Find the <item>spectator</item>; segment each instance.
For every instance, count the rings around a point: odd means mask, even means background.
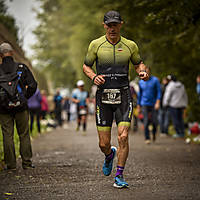
[[[41,101],[42,99],[39,89],[37,89],[33,96],[28,100],[28,105],[30,113],[30,132],[32,133],[34,121],[34,117],[36,116],[37,125],[37,129],[40,134],[41,130],[40,127],[40,123],[41,107]]]
[[[63,108],[65,111],[67,115],[67,122],[70,122],[70,101],[69,97],[65,97],[64,102]]]
[[[160,127],[161,135],[162,136],[168,135],[169,117],[169,111],[168,107],[163,106],[163,99],[166,88],[169,82],[171,77],[169,76],[162,78],[161,91],[162,91],[161,98],[161,102],[160,107],[159,114],[160,118],[159,116]]]
[[[198,75],[196,81],[197,83],[196,90],[200,101],[200,75]]]
[[[61,95],[60,96],[60,92],[61,91],[57,90],[56,95],[54,97],[55,108],[54,111],[55,113],[55,117],[57,121],[59,126],[62,126],[62,114],[61,116],[62,112],[62,101],[63,99]]]
[[[47,96],[48,110],[49,114],[51,119],[55,119],[55,106],[54,99],[54,95],[51,94]]]
[[[0,66],[0,73],[1,79],[6,74],[10,75],[14,73],[15,75],[17,72],[19,80],[21,84],[18,88],[20,95],[21,100],[20,103],[12,105],[11,107],[5,107],[0,103],[0,123],[2,131],[4,144],[3,143],[4,153],[4,158],[6,166],[6,169],[15,170],[16,168],[16,159],[14,141],[13,142],[14,134],[14,124],[16,123],[17,132],[19,136],[20,148],[20,153],[22,161],[22,165],[23,169],[34,168],[31,160],[32,156],[32,151],[30,138],[29,131],[29,115],[28,110],[27,99],[31,97],[35,93],[37,86],[37,84],[31,72],[25,64],[19,63],[14,62],[13,55],[13,49],[11,45],[7,43],[2,43],[0,46],[0,55],[2,59],[2,63]],[[3,95],[1,92],[1,97]]]
[[[179,81],[177,81],[175,76],[171,75],[171,80],[167,86],[166,89],[163,99],[163,103],[165,107],[168,106],[169,108],[170,114],[172,118],[172,121],[176,131],[176,134],[173,135],[174,138],[183,138],[184,136],[184,127],[183,112],[185,108],[186,108],[188,103],[188,98],[185,89],[184,85]]]
[[[83,126],[83,131],[86,131],[87,122],[88,106],[89,99],[89,94],[84,88],[84,81],[80,80],[78,81],[77,82],[77,88],[73,91],[72,96],[72,101],[77,104],[77,112],[78,116],[77,121],[77,131],[79,130],[81,123]]]
[[[154,76],[150,76],[149,80],[147,81],[140,80],[139,83],[139,87],[138,102],[138,111],[139,113],[141,109],[144,118],[143,120],[144,124],[145,140],[146,145],[151,143],[150,138],[149,130],[149,126],[152,122],[153,127],[153,131],[152,129],[153,135],[153,141],[157,140],[156,139],[157,125],[158,110],[160,106],[161,90],[159,80]]]
[[[44,90],[43,90],[41,92],[42,99],[41,100],[41,113],[42,119],[46,119],[46,115],[49,109],[48,108],[48,103],[46,95],[46,91]]]

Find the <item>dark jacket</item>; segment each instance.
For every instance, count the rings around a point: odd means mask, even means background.
[[[31,97],[35,92],[37,88],[37,83],[34,78],[31,72],[27,66],[25,64],[21,63],[17,63],[18,66],[23,66],[18,70],[22,71],[22,73],[21,80],[24,87],[24,95],[26,98],[27,99]],[[3,73],[5,73],[5,74],[14,72],[16,69],[16,64],[11,56],[7,56],[2,59],[2,64],[0,64],[0,68]],[[27,103],[21,107],[17,107],[13,108],[10,110],[9,111],[0,105],[0,114],[3,114],[16,112],[20,112],[25,110],[29,108],[28,107]]]

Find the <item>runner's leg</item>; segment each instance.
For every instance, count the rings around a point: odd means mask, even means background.
[[[77,126],[76,131],[80,131],[79,130],[81,123],[81,115],[78,114],[77,119]]]
[[[104,104],[102,104],[101,99],[101,92],[97,90],[96,97],[96,123],[98,132],[99,140],[99,146],[101,150],[105,155],[105,158],[103,166],[103,172],[105,176],[109,176],[111,174],[113,166],[113,161],[115,157],[116,153],[116,147],[111,147],[111,130],[113,119],[113,112],[112,105]]]
[[[119,166],[124,167],[128,156],[129,150],[128,135],[129,127],[127,126],[118,126],[118,140],[119,146],[117,151],[118,165]]]
[[[124,180],[123,175],[123,173],[125,165],[128,155],[129,151],[129,147],[128,138],[129,128],[131,124],[131,121],[133,109],[132,101],[129,89],[122,91],[122,101],[121,105],[117,106],[116,107],[115,115],[116,117],[116,122],[118,126],[118,144],[117,158],[118,156],[117,171],[115,177],[114,187],[119,188],[128,187],[128,183]]]
[[[99,146],[101,150],[105,155],[109,155],[111,152],[111,142],[110,144],[111,140],[111,131],[98,131],[99,139]]]
[[[117,188],[125,188],[129,187],[128,183],[124,180],[123,175],[123,173],[125,165],[128,155],[129,151],[128,134],[129,126],[122,126],[118,125],[118,141],[119,145],[117,153],[118,161],[117,167],[117,171],[115,175],[115,181],[113,186]]]
[[[99,137],[99,146],[101,150],[105,155],[105,158],[102,170],[103,170],[103,174],[106,176],[109,176],[111,174],[113,167],[113,161],[115,157],[117,150],[117,148],[113,146],[112,147],[110,143],[111,141],[111,132],[109,131],[98,131]],[[106,127],[101,127],[104,128]]]
[[[87,125],[87,115],[82,115],[82,121],[83,127],[83,131],[86,131]]]

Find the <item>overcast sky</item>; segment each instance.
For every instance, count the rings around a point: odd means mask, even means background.
[[[31,57],[34,53],[32,49],[31,51],[31,45],[35,43],[37,41],[36,40],[32,32],[35,28],[37,26],[38,22],[36,18],[36,14],[32,11],[32,7],[33,8],[39,9],[39,2],[36,0],[15,0],[9,1],[11,0],[5,0],[6,4],[8,7],[8,13],[10,14],[16,19],[17,25],[19,28],[19,35],[20,39],[23,38],[23,48],[25,52],[26,56]]]

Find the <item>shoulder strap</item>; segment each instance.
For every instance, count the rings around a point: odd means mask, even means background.
[[[16,66],[16,72],[21,71],[22,72],[24,68],[23,64],[19,63],[16,63],[15,68]]]
[[[19,77],[20,80],[22,73],[23,75],[24,69],[24,68],[23,64],[19,63],[16,63],[16,72]]]

